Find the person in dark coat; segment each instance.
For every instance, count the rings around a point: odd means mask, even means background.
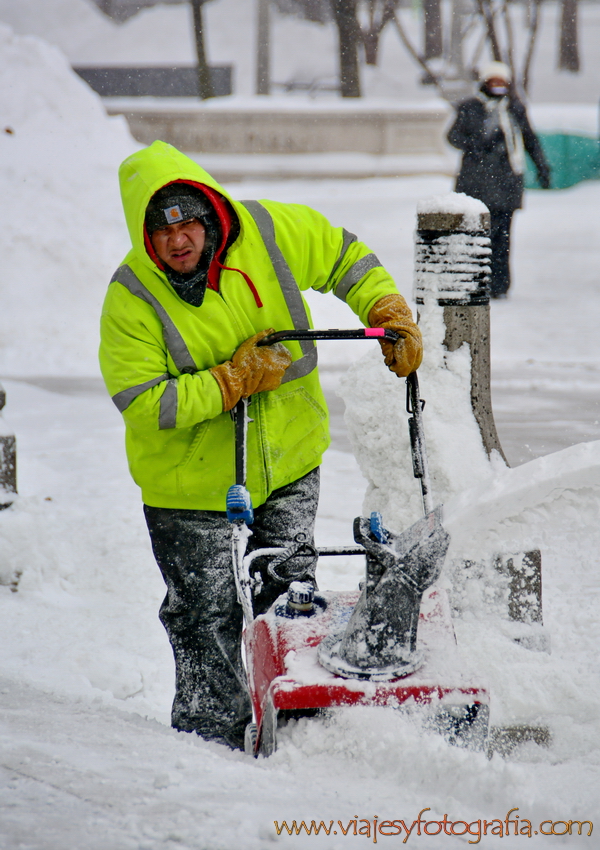
[[[482,72],[480,90],[476,96],[465,100],[458,107],[456,119],[447,136],[451,145],[463,151],[462,165],[456,181],[456,192],[464,193],[485,203],[491,213],[491,294],[493,298],[506,298],[510,283],[509,251],[511,222],[514,211],[522,206],[525,161],[524,152],[528,153],[534,162],[542,188],[550,188],[550,170],[539,141],[529,122],[525,107],[511,90],[511,71],[503,62],[491,62]]]

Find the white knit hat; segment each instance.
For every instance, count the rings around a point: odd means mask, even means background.
[[[480,74],[480,81],[485,82],[490,79],[497,78],[504,79],[507,83],[511,82],[512,76],[510,68],[504,63],[496,61],[492,61],[482,68]]]

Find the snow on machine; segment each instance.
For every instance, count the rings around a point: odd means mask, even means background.
[[[255,720],[246,728],[246,753],[269,756],[277,747],[277,728],[291,718],[314,715],[339,706],[368,705],[424,710],[427,725],[444,733],[451,742],[474,748],[484,748],[488,732],[489,698],[486,689],[475,682],[458,654],[446,591],[436,586],[449,544],[449,536],[442,526],[442,506],[434,508],[430,488],[417,373],[407,377],[407,407],[414,476],[421,481],[424,517],[400,535],[384,529],[380,513],[354,519],[354,546],[315,548],[302,538],[289,548],[264,548],[246,552],[254,514],[246,482],[247,398],[240,401],[234,411],[236,439],[236,482],[227,493],[227,513],[232,525],[232,556],[238,598],[244,611],[246,667]],[[269,557],[268,572],[277,578],[287,559],[356,554],[366,558],[366,577],[357,591],[317,592],[311,582],[292,581],[286,594],[279,597],[265,614],[254,616],[253,597],[260,592],[261,576],[252,566],[257,558]],[[395,342],[399,335],[389,329],[365,328],[358,330],[300,330],[275,332],[259,342],[259,346],[289,340],[386,338]]]

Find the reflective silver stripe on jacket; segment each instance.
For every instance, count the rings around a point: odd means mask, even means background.
[[[123,413],[135,398],[136,398],[148,389],[164,381],[169,379],[170,375],[166,373],[155,378],[149,380],[139,385],[133,386],[114,395],[112,399],[120,412]]]
[[[323,293],[326,292],[330,281],[343,259],[349,246],[354,242],[357,241],[357,236],[343,229],[343,243],[341,251],[337,260],[336,261],[324,286],[316,290]]]
[[[382,267],[381,263],[378,259],[375,254],[371,253],[356,261],[345,274],[335,289],[335,295],[345,302],[351,288],[361,280],[367,272],[375,268]]]
[[[269,212],[263,205],[256,201],[243,201],[242,203],[254,220],[258,228],[272,263],[294,326],[295,330],[309,329],[310,325],[299,287],[276,241],[273,221]],[[303,340],[299,343],[304,356],[297,360],[286,370],[282,384],[306,376],[316,368],[318,359],[316,346],[313,340]]]
[[[181,334],[163,306],[149,291],[134,273],[129,266],[123,265],[115,272],[110,283],[118,281],[131,293],[152,306],[158,315],[163,327],[163,334],[166,346],[179,372],[197,372],[198,368]]]
[[[165,390],[160,400],[159,417],[159,429],[171,429],[176,427],[177,407],[178,402],[177,389],[177,380],[172,378],[167,381]]]
[[[198,371],[197,366],[181,334],[164,308],[142,283],[129,266],[123,264],[113,275],[111,283],[117,281],[121,284],[132,294],[152,306],[161,321],[165,344],[178,371],[189,373]],[[123,412],[135,398],[146,390],[164,381],[166,386],[159,403],[159,429],[176,428],[177,406],[177,384],[175,379],[171,379],[169,374],[165,373],[144,383],[127,389],[116,394],[113,399],[118,409]]]

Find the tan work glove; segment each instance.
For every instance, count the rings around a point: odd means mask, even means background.
[[[411,311],[403,297],[398,294],[390,294],[377,301],[370,311],[368,317],[370,327],[381,327],[393,330],[400,334],[401,338],[395,343],[387,340],[379,340],[386,364],[390,370],[400,377],[405,377],[417,370],[421,363],[423,350],[421,331],[413,320]]]
[[[281,343],[257,348],[256,342],[275,331],[268,329],[254,335],[239,346],[232,359],[209,370],[219,385],[223,401],[223,411],[230,411],[241,398],[246,398],[255,393],[277,389],[280,385],[285,371],[291,364],[292,358],[287,348]]]

